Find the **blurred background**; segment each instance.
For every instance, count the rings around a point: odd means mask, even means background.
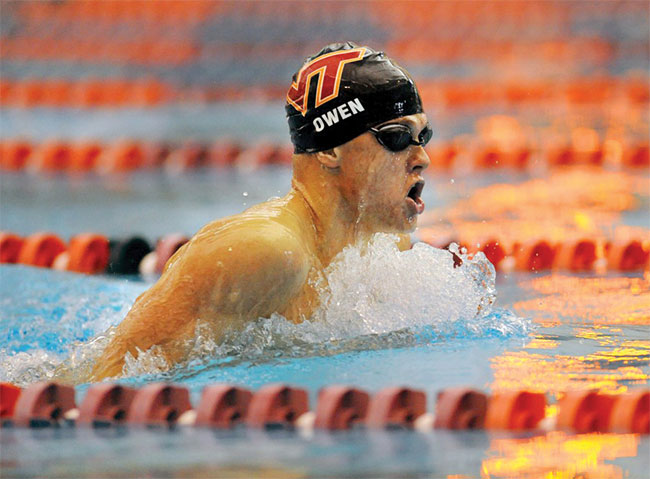
[[[0,1],[0,149],[2,228],[24,234],[45,229],[67,236],[90,229],[111,235],[141,233],[151,239],[174,230],[190,234],[215,217],[238,212],[255,203],[287,192],[292,148],[284,115],[284,99],[292,76],[306,58],[332,42],[350,41],[384,50],[415,77],[435,133],[427,149],[432,161],[425,196],[428,206],[420,226],[437,226],[427,236],[481,237],[506,233],[521,238],[539,237],[564,226],[551,240],[565,240],[568,231],[611,239],[621,212],[635,210],[619,222],[649,228],[648,214],[650,25],[649,1],[407,1],[342,2],[332,1],[100,0]],[[517,183],[517,189],[476,190],[484,185]],[[492,228],[458,232],[472,220]],[[504,230],[507,217],[518,219],[512,229]],[[567,168],[590,169],[567,176]],[[244,174],[265,169],[264,174]],[[513,213],[512,205],[524,205]]]
[[[179,369],[176,378],[195,390],[217,379],[256,385],[273,380],[308,386],[312,392],[330,379],[375,388],[397,379],[433,392],[460,381],[496,391],[526,388],[549,392],[598,390],[617,394],[649,383],[650,268],[650,3],[646,0],[397,1],[0,0],[0,263],[21,263],[87,273],[136,275],[153,253],[158,274],[175,249],[207,222],[288,192],[292,149],[284,113],[284,99],[292,77],[305,58],[332,42],[350,41],[384,51],[414,75],[434,131],[424,193],[426,206],[415,237],[441,247],[455,240],[472,251],[483,250],[498,271],[499,305],[536,324],[529,338],[493,336],[477,342],[463,331],[426,348],[408,347],[293,360],[290,355],[261,364],[213,362],[202,370]],[[382,439],[374,456],[353,448],[349,460],[337,439],[333,453],[317,442],[305,450],[304,442],[252,445],[271,464],[298,464],[277,477],[301,476],[310,470],[333,466],[340,456],[364,477],[384,477],[398,465],[414,477],[449,470],[450,477],[599,477],[648,477],[648,440],[629,434],[570,437],[552,434],[539,439],[485,442],[478,436],[446,436],[424,449],[399,438],[393,454]],[[0,277],[0,306],[5,306],[0,357],[7,375],[27,383],[75,342],[104,331],[105,308],[116,323],[131,304],[131,293],[114,296],[112,288],[139,293],[140,287],[3,265]],[[250,463],[251,442],[220,441],[217,455],[209,440],[185,456],[141,444],[117,443],[130,463],[159,461],[171,470],[205,457],[228,464]],[[32,437],[28,446],[11,442],[18,458],[7,466],[61,471],[62,450],[69,451],[69,470],[102,475],[106,446],[91,454],[76,441],[40,448],[36,464]],[[413,285],[427,281],[400,266]],[[135,383],[150,380],[139,371]],[[193,471],[180,469],[178,477],[188,477]],[[471,320],[460,325],[474,332]],[[495,332],[503,321],[494,316]]]
[[[332,41],[351,41],[386,51],[415,76],[437,135],[431,149],[437,165],[449,168],[462,148],[479,140],[494,149],[542,151],[549,162],[571,162],[565,147],[601,153],[581,161],[620,163],[647,161],[649,81],[649,2],[633,0],[613,1],[385,1],[363,2],[311,1],[98,0],[2,1],[0,21],[0,101],[2,105],[2,169],[19,169],[29,166],[45,170],[135,169],[175,162],[181,167],[242,161],[253,163],[288,163],[288,134],[282,105],[291,77],[305,58]],[[488,151],[475,151],[466,159],[474,163],[494,162]],[[262,151],[239,158],[242,148],[263,145]],[[179,146],[186,147],[182,155],[169,155]],[[528,158],[514,157],[510,161],[527,163]]]

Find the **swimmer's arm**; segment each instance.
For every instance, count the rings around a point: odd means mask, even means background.
[[[183,337],[188,337],[194,330],[198,308],[195,302],[196,288],[191,278],[184,278],[173,275],[164,275],[152,287],[139,296],[123,321],[116,327],[111,340],[94,367],[91,380],[95,381],[120,375],[123,369],[127,352],[135,358],[155,345],[159,346],[166,360],[171,363],[177,354],[170,343]]]
[[[298,241],[281,228],[233,231],[219,235],[198,235],[172,258],[158,282],[139,297],[125,319],[117,328],[115,337],[98,362],[93,374],[95,380],[121,373],[126,353],[131,353],[134,357],[155,345],[159,346],[170,364],[182,359],[185,352],[178,344],[179,340],[190,339],[194,336],[198,318],[202,319],[209,328],[213,339],[219,341],[228,327],[241,327],[246,321],[281,311],[300,290],[306,280],[309,268],[306,254]]]

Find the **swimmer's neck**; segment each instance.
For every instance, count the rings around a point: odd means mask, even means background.
[[[361,215],[358,207],[351,207],[340,194],[333,190],[334,186],[322,183],[316,187],[311,186],[308,188],[294,177],[292,181],[292,187],[288,197],[292,209],[298,214],[314,225],[314,249],[322,265],[327,266],[337,254],[347,246],[360,243],[367,243],[376,231],[368,228],[366,223],[361,220]]]

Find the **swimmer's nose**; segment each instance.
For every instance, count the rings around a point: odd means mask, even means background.
[[[408,167],[410,172],[408,173],[419,172],[427,168],[430,164],[430,160],[428,155],[423,147],[419,146],[412,148],[412,153],[409,158],[409,162]]]

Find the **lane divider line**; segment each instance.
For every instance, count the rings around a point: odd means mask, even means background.
[[[592,390],[566,392],[560,395],[556,407],[550,408],[544,393],[529,391],[497,391],[490,395],[469,387],[456,387],[444,389],[437,394],[434,414],[426,411],[427,398],[423,391],[406,387],[386,387],[373,395],[354,386],[340,385],[327,386],[319,390],[316,411],[310,410],[307,390],[286,384],[268,384],[255,392],[231,384],[216,384],[205,386],[197,409],[192,407],[188,388],[166,383],[151,383],[137,390],[117,384],[103,383],[91,385],[78,409],[75,402],[75,389],[69,386],[46,381],[33,384],[23,389],[7,383],[0,383],[0,426],[5,427],[147,427],[168,428],[187,426],[227,429],[245,427],[256,429],[321,430],[335,431],[355,429],[399,429],[429,431],[435,429],[468,430],[546,431],[563,430],[578,433],[623,433],[650,434],[650,389],[638,388],[616,396]],[[556,415],[547,415],[547,411],[555,411]]]

